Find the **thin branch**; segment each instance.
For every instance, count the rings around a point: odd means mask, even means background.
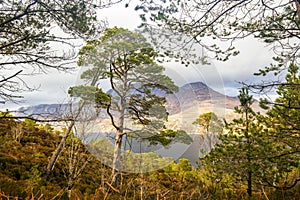
[[[33,13],[38,11],[28,11],[30,7],[37,3],[37,1],[35,0],[25,8],[24,12],[9,19],[8,20],[1,23],[1,26],[5,26],[4,25],[9,23],[15,20],[17,20],[28,14],[32,13],[31,12]]]
[[[112,124],[114,128],[116,128],[117,131],[121,130],[120,129],[120,127],[115,124],[114,118],[110,111],[110,109],[111,105],[108,105],[106,109],[107,113],[109,116]]]
[[[295,181],[289,186],[277,186],[269,182],[268,180],[264,179],[265,182],[270,186],[277,189],[283,190],[287,190],[291,189],[295,186],[296,186],[299,181],[300,183],[300,179],[295,179]]]
[[[246,2],[247,1],[241,1],[236,4],[227,9],[222,13],[219,15],[213,20],[208,24],[200,31],[194,36],[192,37],[198,42],[200,41],[196,38],[200,35],[209,27],[210,27],[224,15],[228,13],[228,12],[236,7],[237,7],[242,4]]]
[[[106,183],[109,187],[111,189],[115,192],[120,194],[120,191],[114,187],[107,181],[105,181],[105,185]]]
[[[14,77],[15,77],[23,71],[24,70],[21,70],[16,73],[8,77],[1,80],[0,79],[0,83],[3,82],[5,82]]]
[[[280,106],[285,108],[292,109],[300,110],[300,107],[298,106],[296,106],[288,105],[280,103],[268,102],[263,102],[265,103],[276,106]]]

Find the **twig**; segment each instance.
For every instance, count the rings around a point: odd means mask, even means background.
[[[16,76],[22,72],[24,70],[21,70],[16,73],[8,77],[1,80],[0,79],[0,83],[3,82],[7,81],[12,78]]]
[[[116,192],[120,194],[120,191],[112,186],[109,182],[105,181],[105,185],[106,183],[110,188],[111,189]]]

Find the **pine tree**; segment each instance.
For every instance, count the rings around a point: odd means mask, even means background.
[[[164,123],[168,116],[165,106],[166,101],[165,97],[156,95],[153,91],[159,91],[163,94],[168,93],[172,93],[178,90],[173,81],[167,76],[163,74],[164,68],[155,62],[156,53],[153,47],[149,44],[144,36],[139,33],[133,32],[123,28],[116,28],[110,28],[105,30],[102,37],[98,40],[89,41],[80,51],[80,55],[78,63],[81,66],[93,66],[82,73],[81,78],[86,81],[89,85],[97,85],[101,80],[105,79],[109,80],[111,90],[107,93],[109,97],[109,102],[98,102],[97,98],[91,97],[95,102],[96,107],[105,107],[107,113],[111,120],[111,123],[115,130],[115,145],[112,164],[113,172],[113,182],[118,171],[122,170],[121,153],[122,140],[124,135],[134,137],[140,140],[147,140],[154,144],[159,143],[163,145],[169,144],[176,135],[177,131],[166,130]],[[81,96],[73,93],[80,88],[84,88],[89,92],[92,86],[79,86],[71,88],[70,93],[74,96]],[[90,84],[91,82],[97,84]]]
[[[286,76],[286,81],[280,84],[277,90],[278,97],[274,102],[272,107],[268,111],[266,116],[260,118],[261,123],[263,123],[265,128],[263,129],[264,133],[268,140],[272,141],[274,150],[275,151],[269,153],[268,159],[273,170],[265,175],[265,182],[270,186],[281,189],[289,189],[295,186],[300,180],[299,175],[293,176],[289,176],[293,170],[295,170],[299,167],[300,161],[300,122],[299,118],[300,114],[300,81],[298,67],[295,63],[291,63],[288,70],[288,74]],[[271,103],[265,99],[261,103],[265,106]]]
[[[248,89],[244,88],[240,92],[239,97],[240,103],[239,107],[235,107],[235,112],[240,114],[240,118],[236,118],[230,123],[226,122],[225,129],[225,133],[219,136],[221,143],[216,145],[215,149],[203,158],[199,164],[203,166],[210,174],[210,178],[217,182],[224,180],[228,177],[232,180],[231,185],[247,185],[247,193],[250,198],[253,192],[253,186],[259,182],[262,171],[263,156],[262,152],[269,146],[268,142],[263,140],[260,131],[263,127],[256,120],[256,114],[252,109],[253,100],[252,96],[248,94]]]
[[[199,115],[199,117],[192,123],[198,125],[204,128],[206,136],[208,137],[210,146],[210,151],[213,147],[213,136],[214,136],[222,131],[223,127],[222,122],[214,112],[207,112],[209,113],[204,113]]]

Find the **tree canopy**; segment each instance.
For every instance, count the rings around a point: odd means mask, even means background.
[[[186,48],[195,43],[200,45],[201,47],[209,52],[213,52],[213,56],[218,59],[225,61],[231,56],[237,55],[239,53],[234,47],[233,41],[235,41],[250,36],[256,37],[267,44],[271,44],[274,51],[277,55],[274,59],[278,65],[272,65],[265,68],[267,69],[261,69],[260,73],[264,74],[269,71],[287,69],[288,65],[285,64],[290,61],[299,62],[299,36],[300,14],[299,0],[289,1],[258,0],[234,1],[229,0],[223,1],[218,0],[214,1],[207,0],[203,1],[194,1],[186,0],[182,1],[168,0],[147,1],[142,0],[136,7],[136,10],[141,11],[142,27],[153,34],[161,35],[158,38],[164,35],[175,43],[174,36],[185,34],[187,39],[182,39],[180,48]],[[221,41],[226,42],[220,45]]]
[[[164,67],[154,62],[157,55],[154,49],[142,34],[130,31],[127,29],[114,27],[106,29],[98,40],[91,40],[80,50],[78,64],[83,67],[88,67],[80,76],[89,85],[94,82],[94,87],[99,87],[100,81],[105,79],[109,81],[111,89],[107,93],[110,99],[108,103],[104,104],[106,111],[115,130],[112,136],[115,142],[112,163],[113,172],[124,170],[130,170],[134,172],[138,172],[143,169],[130,169],[125,165],[127,156],[121,152],[121,148],[124,142],[122,137],[132,138],[141,143],[147,141],[153,145],[160,144],[164,146],[170,144],[173,140],[177,141],[188,137],[184,131],[174,130],[167,129],[164,124],[168,117],[168,114],[165,107],[166,99],[164,95],[177,91],[178,87],[174,84],[173,80],[164,74]],[[86,91],[90,90],[92,86],[77,86],[70,89],[71,96],[79,96],[71,91],[76,91],[80,88],[86,88]],[[97,108],[102,107],[100,102],[94,102]],[[190,140],[182,140],[186,141],[190,142]]]
[[[22,75],[35,72],[46,71],[51,68],[62,70],[67,70],[71,68],[69,64],[77,55],[72,51],[75,46],[74,39],[79,38],[87,39],[99,34],[106,24],[97,20],[96,13],[96,9],[108,6],[114,3],[114,1],[88,1],[34,0],[19,1],[9,0],[0,1],[0,67],[1,71],[0,90],[0,98],[5,101],[14,100],[21,97],[20,92],[29,89],[26,83],[22,80]],[[62,51],[54,48],[54,46],[62,46]],[[30,72],[26,71],[26,67],[30,69]]]
[[[275,105],[269,109],[266,115],[262,115],[253,111],[251,107],[253,100],[247,89],[243,89],[239,96],[240,102],[240,106],[236,108],[236,112],[242,115],[231,122],[226,124],[226,128],[225,133],[219,136],[221,142],[215,148],[212,152],[200,160],[199,164],[210,172],[208,176],[214,181],[226,183],[232,188],[238,184],[247,185],[247,192],[250,197],[254,190],[262,190],[266,187],[271,187],[280,190],[287,190],[296,186],[299,181],[299,166],[300,162],[299,157],[299,121],[297,116],[299,116],[299,90],[296,88],[299,80],[298,68],[295,64],[291,64],[286,77],[286,81],[277,90],[279,96],[275,101]]]

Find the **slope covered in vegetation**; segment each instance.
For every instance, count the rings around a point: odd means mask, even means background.
[[[156,171],[140,174],[122,173],[122,182],[118,188],[113,187],[110,183],[111,169],[103,165],[87,152],[84,146],[78,139],[72,136],[68,139],[64,150],[49,177],[45,178],[44,174],[48,161],[60,140],[60,132],[52,129],[50,125],[46,124],[37,124],[31,120],[19,121],[11,119],[1,119],[0,124],[0,194],[2,199],[8,198],[29,199],[118,199],[122,198],[127,199],[167,199],[247,199],[246,185],[241,182],[238,187],[232,187],[234,179],[228,173],[221,182],[211,179],[211,175],[208,170],[203,169],[193,169],[188,159],[182,159],[177,163],[173,162],[164,168]],[[277,190],[275,188],[267,187],[263,191],[253,190],[253,199],[263,199],[267,197],[270,199],[296,199],[300,197],[299,189],[299,185],[287,191]],[[150,160],[154,156],[153,154],[148,156]]]

